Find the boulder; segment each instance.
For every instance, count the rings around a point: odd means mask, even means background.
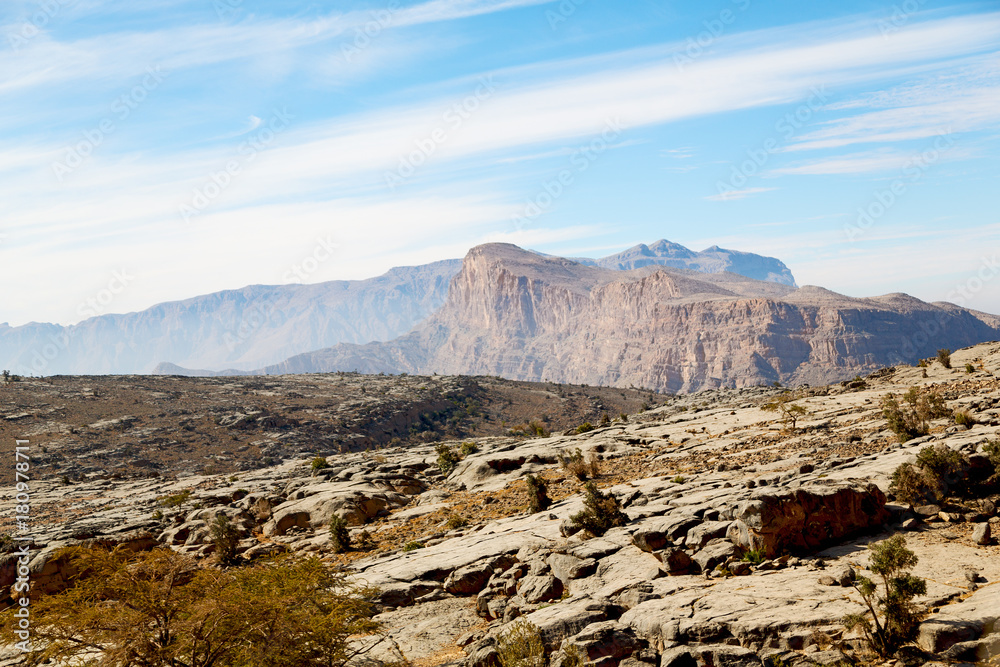
[[[699,662],[704,665],[714,667],[763,667],[763,662],[752,650],[739,646],[715,645],[698,648]]]
[[[565,651],[570,645],[575,646],[588,666],[601,667],[617,667],[619,662],[645,646],[645,642],[635,636],[634,632],[616,621],[611,620],[598,622],[588,626],[575,635],[562,641],[561,650]]]
[[[519,581],[517,587],[518,594],[522,596],[530,605],[557,599],[563,594],[563,585],[559,579],[551,575],[528,575]]]
[[[565,638],[575,635],[591,624],[607,620],[611,607],[609,600],[599,598],[577,598],[539,609],[525,616],[526,620],[539,628],[543,642],[548,650],[555,650]]]
[[[687,574],[690,570],[692,565],[692,560],[688,553],[681,549],[677,548],[668,548],[653,554],[663,563],[668,574],[674,576]]]
[[[700,549],[713,540],[726,537],[729,528],[732,523],[731,521],[706,521],[689,530],[684,543],[687,548],[696,549]]]
[[[692,558],[693,563],[696,564],[701,572],[707,572],[712,570],[719,564],[726,562],[728,559],[736,556],[738,551],[735,545],[724,539],[717,539],[712,541],[694,555]]]
[[[597,567],[597,561],[592,558],[581,559],[571,555],[554,553],[548,556],[547,562],[553,575],[560,579],[564,584],[576,579],[589,576],[594,573]]]
[[[981,546],[988,546],[992,541],[991,527],[989,523],[981,523],[976,525],[973,530],[971,538],[974,543]]]
[[[505,571],[511,567],[516,561],[512,555],[500,555],[481,560],[453,571],[444,581],[444,590],[455,595],[474,595],[483,590],[487,583],[497,570]]]
[[[889,519],[889,512],[885,509],[886,497],[874,483],[841,482],[823,485],[817,484],[779,491],[759,490],[750,499],[739,504],[729,535],[733,542],[745,550],[762,550],[768,558],[786,552],[813,552],[857,534],[879,527]]]

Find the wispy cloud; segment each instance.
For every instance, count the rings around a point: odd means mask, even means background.
[[[734,190],[728,191],[714,195],[703,197],[703,199],[710,201],[733,201],[743,199],[752,195],[772,191],[778,189],[773,187],[755,187],[753,188],[747,188],[739,190]]]

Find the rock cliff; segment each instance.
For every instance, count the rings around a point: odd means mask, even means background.
[[[573,260],[540,256],[507,244],[490,244],[471,249],[451,284],[445,305],[410,333],[389,343],[341,346],[302,355],[263,370],[268,373],[345,370],[498,375],[508,378],[651,388],[679,392],[774,383],[823,384],[896,363],[934,355],[940,347],[957,348],[1000,337],[997,317],[944,304],[930,304],[902,294],[852,299],[815,286],[796,288],[771,281],[759,281],[729,273],[707,273],[653,266],[624,271],[585,265]]]

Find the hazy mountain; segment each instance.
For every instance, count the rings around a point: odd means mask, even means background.
[[[152,372],[158,361],[205,369],[251,369],[277,362],[295,354],[344,342],[360,343],[391,339],[403,334],[443,304],[450,279],[460,270],[462,260],[448,260],[415,267],[396,267],[380,277],[356,281],[333,281],[315,284],[271,286],[255,285],[157,305],[141,312],[94,317],[72,326],[33,323],[17,327],[0,324],[0,366],[22,374],[88,374]]]
[[[294,357],[261,370],[269,374],[348,370],[370,373],[393,372],[500,375],[507,378],[655,388],[672,391],[691,391],[720,386],[746,386],[772,382],[817,384],[846,378],[891,364],[934,355],[938,347],[958,348],[1000,337],[1000,318],[946,304],[929,304],[901,293],[869,298],[851,298],[813,286],[798,288],[727,273],[702,273],[653,265],[628,271],[606,269],[567,259],[544,257],[507,244],[489,244],[471,249],[452,284],[445,305],[410,333],[391,342],[362,345],[344,344]]]

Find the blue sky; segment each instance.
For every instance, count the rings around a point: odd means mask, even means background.
[[[6,0],[0,7],[0,180],[0,274],[6,286],[0,321],[74,323],[90,313],[135,311],[159,302],[245,285],[371,277],[393,266],[461,256],[476,243],[502,240],[554,254],[599,256],[664,237],[699,250],[714,244],[780,257],[799,280],[860,297],[898,291],[1000,313],[998,192],[1000,187],[1000,6],[993,2],[959,4],[926,0],[826,3],[771,1],[444,0],[312,3],[245,0]]]

